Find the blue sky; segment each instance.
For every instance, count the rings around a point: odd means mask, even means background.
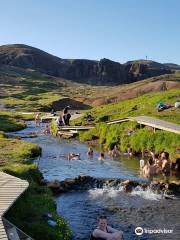
[[[146,55],[149,59],[161,62],[171,62],[180,64],[180,0],[1,0],[0,3],[1,12],[0,17],[0,45],[18,43],[22,43],[36,47],[62,58],[72,58],[95,59],[108,58],[123,63],[129,60],[138,59],[145,59]]]

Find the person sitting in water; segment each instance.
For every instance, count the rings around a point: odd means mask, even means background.
[[[71,160],[80,160],[80,154],[78,153],[79,154],[75,153],[70,153],[68,154],[68,158],[69,162]]]
[[[101,152],[99,157],[98,158],[99,161],[103,161],[105,157],[104,153],[102,152]]]
[[[128,156],[132,157],[133,155],[132,148],[128,147],[127,152],[123,153],[124,156]]]
[[[112,151],[112,157],[116,157],[115,158],[120,156],[120,152],[117,147],[116,145],[115,145]]]
[[[112,148],[113,147],[111,147],[108,152],[108,154],[110,157],[111,158],[116,158],[120,156],[120,154],[121,154],[116,145]]]
[[[98,222],[98,226],[93,232],[91,235],[91,236],[90,240],[122,240],[123,238],[123,232],[118,230],[111,227],[107,224],[107,218],[104,214],[103,216],[100,216]]]
[[[155,153],[151,151],[150,152],[150,153],[153,159],[154,163],[157,167],[161,169],[162,167],[162,161],[160,157],[161,154]]]
[[[170,175],[171,163],[170,164],[169,153],[167,152],[163,152],[161,153],[162,167],[162,172],[166,175]]]
[[[159,174],[160,169],[155,165],[153,160],[154,159],[150,158],[147,163],[144,167],[143,169],[143,173],[144,177],[148,178],[153,176],[157,174],[158,172]]]
[[[92,147],[89,147],[88,152],[87,153],[88,157],[93,157],[93,151]]]
[[[44,133],[46,135],[51,133],[49,125],[47,124],[45,128]]]
[[[175,175],[179,177],[180,173],[180,158],[177,158],[175,163],[172,164],[171,167],[172,170],[175,171]]]

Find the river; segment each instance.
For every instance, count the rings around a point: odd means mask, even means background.
[[[99,189],[94,188],[86,191],[79,191],[66,193],[56,196],[57,208],[58,213],[66,219],[70,226],[73,232],[73,240],[88,240],[91,232],[96,226],[98,216],[102,214],[106,214],[109,220],[109,224],[123,231],[124,233],[124,239],[131,240],[141,239],[166,240],[180,240],[180,202],[178,198],[170,199],[165,199],[163,195],[153,193],[151,190],[144,191],[138,186],[133,192],[129,193],[124,192],[121,187],[113,188],[109,186],[105,186]],[[97,160],[98,155],[98,151],[94,150],[94,158],[89,160],[86,153],[88,146],[73,140],[65,140],[42,134],[44,129],[36,127],[30,121],[27,128],[12,135],[23,136],[34,133],[38,136],[34,138],[25,138],[25,140],[35,143],[41,146],[42,150],[42,156],[37,161],[40,170],[43,174],[44,178],[51,181],[56,179],[60,181],[69,178],[74,178],[80,175],[86,175],[95,177],[129,179],[133,180],[146,181],[141,176],[139,170],[139,159],[135,158],[122,157],[116,160],[112,160],[107,157],[101,162]],[[144,231],[158,229],[167,230],[171,230],[172,233],[161,233],[155,234],[145,233],[138,237],[134,231],[136,227],[142,227]],[[70,152],[80,153],[82,160],[71,161],[67,161],[67,154]]]

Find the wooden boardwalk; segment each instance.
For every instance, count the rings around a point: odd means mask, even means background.
[[[166,131],[175,133],[180,134],[180,125],[173,123],[162,120],[155,118],[147,116],[138,116],[134,117],[131,117],[125,118],[114,120],[111,121],[107,123],[109,125],[123,122],[128,121],[135,121],[139,123],[140,124],[147,126],[153,127],[154,129],[158,129]]]
[[[2,172],[0,172],[0,240],[8,240],[8,238],[3,224],[2,219],[3,216],[12,205],[29,186],[28,182],[12,176],[4,173]]]
[[[71,130],[80,131],[85,130],[89,130],[94,128],[94,126],[62,126],[58,128],[61,130],[66,131]]]

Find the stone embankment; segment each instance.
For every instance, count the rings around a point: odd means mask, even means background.
[[[128,180],[118,179],[114,179],[96,178],[88,176],[79,176],[73,179],[65,179],[64,181],[60,181],[56,180],[55,181],[47,182],[44,180],[42,180],[42,184],[47,184],[48,187],[56,194],[68,192],[73,191],[79,191],[88,190],[94,188],[101,188],[106,187],[113,188],[117,188],[117,189],[121,187],[125,192],[130,192],[134,190],[138,186],[142,188],[142,190],[145,190],[150,188],[153,192],[158,193],[163,193],[167,195],[176,195],[176,196],[180,195],[180,184],[179,182],[175,182],[167,183],[163,181],[154,181],[150,183],[146,181],[138,181]]]

